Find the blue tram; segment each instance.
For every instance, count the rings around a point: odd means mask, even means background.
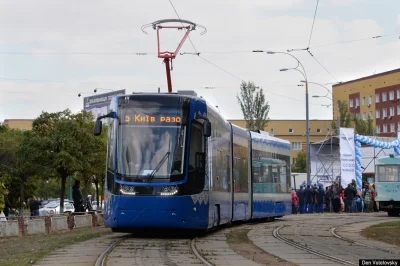
[[[376,160],[375,187],[377,194],[375,201],[379,202],[379,209],[387,212],[389,216],[399,216],[400,212],[400,157],[392,155],[388,156],[382,157]]]
[[[290,177],[290,142],[263,134],[247,130],[231,124],[203,99],[192,92],[179,93],[160,93],[148,94],[142,93],[113,97],[110,107],[110,113],[97,119],[95,127],[95,135],[101,134],[102,118],[109,118],[104,220],[106,226],[116,231],[135,228],[172,228],[205,230],[220,225],[238,221],[272,217],[280,217],[291,213]]]

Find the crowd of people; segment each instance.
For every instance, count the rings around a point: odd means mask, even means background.
[[[355,212],[369,212],[378,211],[378,207],[375,198],[377,194],[375,190],[375,186],[364,182],[362,191],[357,190],[355,184],[351,182],[345,189],[337,183],[335,183],[325,188],[324,189],[323,184],[313,184],[310,182],[306,183],[302,183],[297,191],[293,186],[292,189],[292,214],[335,212],[335,213],[344,212],[354,213]]]

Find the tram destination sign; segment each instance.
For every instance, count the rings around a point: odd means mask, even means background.
[[[124,90],[113,91],[111,92],[96,95],[92,96],[86,97],[82,100],[84,100],[83,105],[84,103],[84,110],[92,112],[94,116],[94,120],[96,120],[98,116],[104,115],[108,113],[109,111],[109,106],[111,101],[113,97],[126,94],[125,88]]]

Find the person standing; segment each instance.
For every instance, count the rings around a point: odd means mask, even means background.
[[[82,207],[83,202],[82,195],[80,191],[80,182],[79,180],[75,180],[75,183],[72,188],[72,195],[74,203],[75,212],[82,212],[83,206]]]
[[[39,211],[40,203],[35,195],[32,200],[31,198],[30,202],[29,200],[30,210],[31,216],[39,216]]]
[[[324,211],[324,204],[325,194],[325,190],[323,189],[323,185],[321,184],[319,184],[319,188],[317,194],[318,192],[318,200],[317,198],[318,206],[318,213],[323,213]]]
[[[298,213],[297,208],[298,210],[298,198],[294,187],[292,187],[292,214],[296,214]]]
[[[314,193],[312,188],[311,183],[307,183],[307,188],[305,190],[304,195],[306,207],[306,213],[313,213],[313,209],[314,203],[313,199]]]
[[[333,206],[333,210],[336,214],[337,213],[340,211],[340,205],[341,207],[340,200],[340,193],[338,184],[335,184],[332,188],[332,194],[333,200],[332,204]]]
[[[345,211],[350,213],[351,212],[356,212],[355,210],[356,208],[355,203],[356,191],[352,185],[352,184],[349,183],[347,188],[345,189],[346,199],[347,205],[346,203],[347,208],[345,208]]]
[[[303,183],[302,185],[301,183],[300,188],[297,192],[298,201],[299,209],[299,213],[301,214],[305,213],[305,207],[304,194]]]
[[[9,192],[7,188],[4,193],[4,208],[3,210],[5,217],[8,217],[10,213],[11,207],[10,200],[9,202],[8,196]]]

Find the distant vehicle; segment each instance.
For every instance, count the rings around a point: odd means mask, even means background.
[[[60,201],[52,201],[44,206],[43,208],[39,209],[39,215],[42,216],[48,216],[58,214],[60,214]],[[64,203],[64,212],[69,211],[74,211],[74,208],[73,201],[65,200]]]
[[[375,199],[379,204],[379,209],[387,212],[389,216],[399,216],[400,212],[400,175],[400,156],[396,157],[393,153],[389,156],[383,157],[376,159],[376,166],[375,187],[377,194]]]
[[[57,201],[61,201],[60,200],[59,198],[52,198],[50,199],[45,199],[40,201],[40,208],[42,208],[46,205],[51,202]]]

